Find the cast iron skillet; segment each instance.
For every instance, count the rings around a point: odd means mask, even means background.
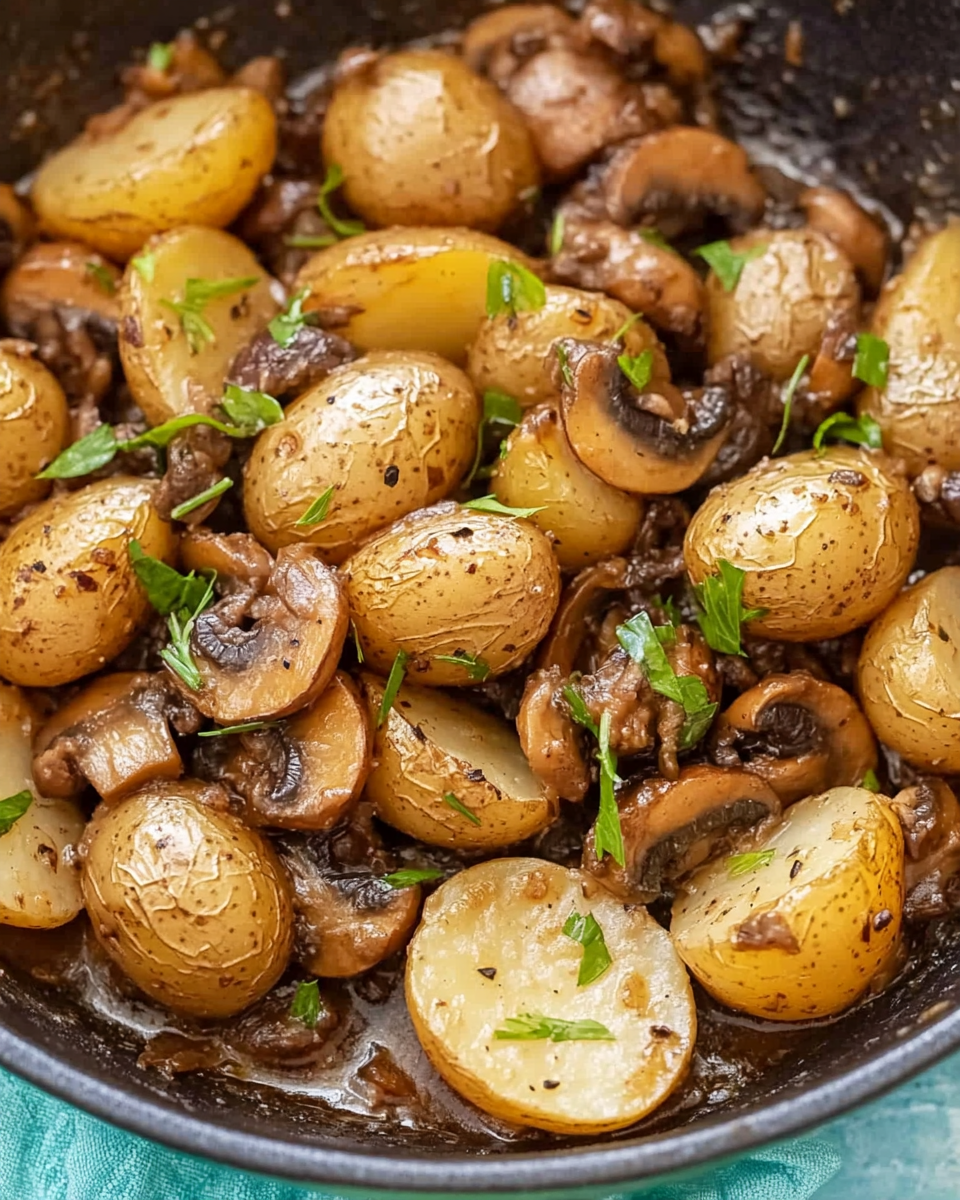
[[[452,1145],[321,1109],[308,1097],[291,1097],[219,1076],[186,1076],[169,1082],[135,1067],[140,1045],[123,1030],[97,1021],[66,996],[0,971],[0,1062],[51,1092],[137,1133],[245,1168],[350,1190],[466,1193],[482,1191],[592,1193],[703,1163],[795,1132],[872,1097],[960,1046],[960,924],[930,932],[931,950],[913,976],[878,1000],[819,1031],[810,1048],[742,1091],[711,1117],[651,1136],[625,1136],[594,1146],[545,1138],[543,1148],[468,1154]],[[761,4],[745,56],[728,81],[729,109],[738,136],[826,175],[833,169],[877,198],[905,223],[919,210],[950,208],[951,158],[960,145],[950,80],[960,77],[956,0],[792,0],[785,10]],[[133,47],[168,37],[203,14],[202,0],[34,0],[26,6],[7,0],[0,65],[6,84],[0,103],[0,139],[4,144],[3,179],[14,179],[75,132],[83,118],[115,100],[115,69]],[[281,18],[267,0],[239,0],[214,18],[232,32],[223,53],[229,63],[285,47],[293,75],[318,64],[350,42],[390,43],[462,23],[480,4],[475,0],[423,0],[421,8],[398,0],[293,0],[290,15]],[[805,39],[804,67],[787,72],[782,56],[783,36],[789,19],[802,20]],[[699,21],[719,7],[708,0],[689,0],[678,7],[681,17]],[[51,73],[60,73],[59,86],[49,90]]]

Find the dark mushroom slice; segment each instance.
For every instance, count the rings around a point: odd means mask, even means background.
[[[225,477],[223,469],[231,457],[233,448],[229,436],[209,426],[198,425],[187,429],[173,438],[166,449],[166,469],[154,499],[154,505],[163,519],[170,521],[176,508],[218,484]],[[178,518],[188,525],[198,525],[208,519],[219,505],[220,497],[216,496]]]
[[[857,786],[877,765],[877,746],[869,724],[852,697],[841,688],[800,670],[784,674],[770,675],[737,698],[720,716],[711,743],[711,758],[719,765],[744,769],[761,777],[776,793],[784,806],[837,786]]]
[[[734,229],[747,228],[756,223],[765,208],[766,191],[752,172],[746,153],[739,145],[707,129],[680,126],[652,133],[617,150],[604,169],[600,186],[610,220],[627,227],[645,217],[655,220],[668,236],[698,223],[706,212],[725,217]]]
[[[845,254],[860,276],[866,290],[873,295],[879,292],[886,272],[890,240],[888,230],[868,213],[846,192],[828,187],[815,187],[804,190],[798,198],[798,205],[804,212],[809,226],[830,239]]]
[[[582,865],[618,895],[631,902],[650,903],[669,886],[732,843],[737,835],[767,819],[779,817],[781,809],[776,794],[757,776],[745,771],[704,766],[686,767],[674,782],[655,777],[639,783],[618,801],[625,854],[624,868],[608,856],[598,861],[592,828],[585,841]]]
[[[244,389],[262,391],[276,398],[299,395],[321,382],[336,368],[357,358],[357,353],[350,343],[338,335],[305,323],[299,327],[288,345],[282,346],[268,330],[262,332],[239,352],[228,371],[228,379]]]
[[[572,215],[564,222],[562,247],[550,262],[551,275],[556,280],[589,291],[603,291],[640,313],[656,327],[691,343],[701,343],[704,331],[705,295],[702,283],[694,269],[678,254],[645,238],[641,230],[627,230],[608,220],[586,220]]]
[[[371,734],[366,707],[350,677],[339,671],[319,698],[308,709],[276,725],[205,739],[193,761],[196,774],[223,784],[241,801],[240,814],[249,825],[308,831],[326,830],[335,825],[359,796],[371,767]]]
[[[905,914],[908,920],[927,920],[955,910],[958,905],[957,875],[960,870],[960,805],[952,788],[943,779],[927,776],[896,794],[890,802],[903,830],[906,853],[905,885],[906,889]]]
[[[242,533],[221,534],[204,527],[190,529],[181,539],[179,548],[181,564],[185,570],[198,572],[213,571],[217,573],[219,586],[227,593],[247,587],[259,593],[266,587],[274,567],[273,557],[251,535]]]
[[[708,488],[742,475],[772,450],[782,422],[783,408],[781,388],[752,364],[746,355],[728,355],[706,371],[703,385],[708,388],[724,388],[729,396],[733,413],[725,438],[713,462],[698,482],[699,487]]]
[[[383,877],[398,865],[391,855],[386,853],[370,822],[369,814],[357,811],[351,819],[340,824],[326,837],[286,834],[276,837],[275,847],[293,885],[296,935],[295,955],[305,970],[318,977],[351,977],[368,970],[403,947],[416,926],[420,902],[421,886],[394,888]]]
[[[555,665],[548,669],[533,672],[527,680],[517,720],[517,729],[521,746],[532,771],[545,786],[552,789],[560,798],[575,802],[583,801],[590,784],[590,772],[582,747],[582,734],[573,721],[565,704],[557,699],[566,680]]]
[[[627,560],[616,556],[589,567],[577,574],[564,591],[550,630],[541,644],[537,658],[538,667],[545,671],[555,668],[562,678],[568,677],[575,670],[581,648],[589,633],[588,620],[609,597],[610,592],[626,587]]]
[[[562,44],[572,38],[576,25],[573,17],[551,4],[511,4],[483,13],[469,24],[463,35],[460,49],[465,61],[473,70],[488,74],[501,87],[522,61],[545,48],[551,41],[556,40]],[[490,69],[495,58],[497,65],[496,71]]]
[[[673,384],[653,378],[641,392],[633,386],[620,368],[616,347],[565,339],[559,343],[566,356],[568,372],[563,379],[562,412],[567,436],[576,455],[588,468],[611,485],[635,494],[664,495],[678,493],[695,484],[713,462],[725,437],[733,410],[726,390],[707,388],[694,398],[683,395]]]
[[[188,647],[201,679],[199,690],[192,690],[176,673],[169,672],[201,712],[224,725],[282,717],[306,707],[323,691],[335,672],[349,624],[347,604],[338,575],[318,558],[313,547],[297,545],[281,549],[262,593],[247,589],[225,597],[197,617]]]
[[[195,732],[200,723],[200,714],[163,676],[140,672],[121,672],[100,677],[58,710],[41,730],[34,748],[33,775],[41,795],[63,798],[79,795],[89,783],[105,802],[112,802],[146,784],[159,780],[178,780],[183,773],[183,763],[170,729],[181,735]]]

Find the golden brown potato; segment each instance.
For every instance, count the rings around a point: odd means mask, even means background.
[[[559,402],[560,396],[555,343],[560,337],[608,343],[634,316],[628,307],[606,296],[565,287],[547,286],[545,305],[539,309],[487,317],[482,323],[468,352],[467,371],[478,391],[498,390],[513,396],[524,407],[547,401]],[[634,357],[651,348],[656,358],[654,376],[669,379],[669,368],[662,347],[649,327],[643,321],[635,321],[620,338],[622,352]]]
[[[38,724],[33,711],[20,689],[0,683],[0,801],[26,790],[33,794],[32,804],[0,838],[0,924],[33,929],[49,929],[70,922],[82,909],[80,874],[73,856],[84,830],[84,820],[75,805],[65,800],[38,799],[31,774],[31,740]]]
[[[464,362],[467,349],[485,315],[487,276],[491,261],[506,260],[530,267],[534,264],[516,248],[489,235],[465,229],[421,228],[383,230],[349,238],[312,256],[298,274],[293,289],[311,289],[303,308],[327,314],[326,323],[362,350],[430,350],[459,365]]]
[[[223,231],[190,225],[153,238],[142,251],[152,259],[152,271],[145,276],[133,262],[126,269],[120,294],[121,320],[120,352],[126,378],[135,399],[152,426],[189,412],[211,412],[222,398],[227,371],[238,350],[252,339],[280,309],[276,284],[263,271],[254,255],[240,240]],[[163,303],[183,301],[188,278],[211,281],[257,279],[254,285],[236,289],[229,295],[210,299],[201,312],[213,335],[212,341],[194,337],[192,344],[177,315]]]
[[[556,406],[545,404],[529,411],[509,438],[504,456],[497,462],[492,484],[494,493],[503,504],[514,507],[541,508],[529,520],[552,537],[556,556],[562,570],[576,570],[627,549],[633,539],[643,512],[643,500],[612,487],[584,467],[571,448]]]
[[[70,682],[104,666],[130,644],[153,610],[133,571],[128,554],[129,541],[137,539],[146,555],[172,562],[177,542],[170,526],[159,518],[151,502],[157,486],[155,481],[116,476],[47,500],[16,525],[8,539],[0,547],[0,661],[5,678],[25,686],[48,687]]]
[[[858,689],[867,718],[880,739],[910,763],[923,770],[950,774],[960,771],[960,566],[940,568],[898,596],[871,626],[864,641],[859,662]]]
[[[766,853],[752,869],[745,860],[718,859],[701,868],[683,887],[674,904],[670,934],[681,957],[703,986],[724,1004],[770,1020],[792,1021],[833,1015],[848,1007],[867,990],[872,979],[895,959],[900,936],[904,891],[904,844],[900,824],[884,798],[862,788],[839,787],[793,804],[772,831],[740,848],[747,853]]]
[[[287,967],[293,944],[293,917],[289,885],[274,851],[266,840],[237,819],[202,802],[199,784],[187,782],[150,786],[112,806],[100,805],[84,837],[83,894],[94,932],[103,949],[144,993],[175,1011],[198,1017],[226,1017],[237,1013],[268,992]]]
[[[369,540],[341,569],[350,610],[368,665],[386,676],[401,649],[410,657],[409,669],[417,683],[438,686],[465,686],[476,680],[463,665],[438,660],[440,655],[479,660],[490,675],[498,675],[522,663],[547,630],[559,600],[559,570],[548,538],[529,522],[476,511],[448,502],[401,519]]]
[[[855,319],[859,312],[860,292],[854,269],[845,256],[828,238],[808,228],[797,230],[756,230],[729,243],[738,255],[762,248],[763,252],[745,264],[736,287],[728,293],[715,273],[711,272],[706,285],[708,302],[709,358],[712,364],[730,353],[747,354],[758,368],[779,382],[789,378],[804,354],[816,359],[829,320],[842,313]]]
[[[343,167],[345,200],[367,221],[377,226],[412,225],[466,226],[493,231],[519,206],[521,193],[540,184],[540,171],[526,122],[493,85],[452,54],[437,50],[409,50],[383,56],[364,69],[352,72],[338,82],[326,112],[322,138],[324,160]]]
[[[514,730],[497,718],[456,697],[412,686],[404,686],[374,737],[374,768],[367,783],[366,797],[373,802],[377,816],[402,831],[425,842],[465,850],[489,850],[512,844],[547,828],[559,812],[556,797],[549,796],[530,770]],[[363,683],[372,721],[376,723],[382,705],[384,682],[366,674]]]
[[[767,615],[750,622],[750,630],[762,636],[797,641],[837,637],[875,618],[895,597],[912,568],[919,538],[918,506],[896,462],[881,455],[838,444],[819,457],[812,450],[760,463],[744,476],[713,489],[693,517],[685,536],[684,555],[691,580],[696,584],[718,571],[717,562],[724,559],[746,572],[742,601],[747,608],[767,608]]]
[[[960,264],[960,224],[952,224],[923,241],[907,263],[903,271],[883,292],[873,315],[871,331],[889,345],[888,381],[884,389],[866,387],[857,400],[857,413],[870,415],[880,423],[887,451],[904,459],[911,475],[917,475],[931,462],[951,471],[960,469]]]
[[[262,176],[271,169],[276,149],[276,118],[267,98],[247,87],[212,88],[172,97],[141,110],[119,128],[100,136],[85,134],[47,159],[36,174],[31,196],[43,229],[57,237],[76,238],[119,260],[127,260],[153,234],[188,224],[222,227],[229,224],[249,202]]]
[[[509,1121],[564,1134],[592,1135],[628,1126],[660,1105],[686,1075],[696,1036],[696,1012],[688,977],[665,932],[642,906],[626,906],[583,872],[531,858],[506,858],[463,870],[441,886],[425,903],[422,922],[408,950],[406,1000],[420,1041],[431,1062],[453,1088],[485,1111]],[[573,913],[592,916],[602,930],[612,963],[595,981],[578,986],[583,948],[562,930]],[[505,1040],[496,1035],[511,1022],[539,1017],[600,1024],[603,1040],[529,1038]]]
[[[274,551],[297,541],[316,545],[328,562],[340,563],[357,548],[362,539],[400,517],[448,496],[469,468],[475,453],[480,406],[469,380],[459,369],[432,353],[375,352],[338,369],[288,407],[283,422],[265,431],[257,440],[245,469],[244,506],[248,526],[259,541]],[[314,502],[330,487],[335,487],[324,518],[311,526],[297,524]]]
[[[63,390],[54,376],[33,357],[29,343],[0,341],[0,482],[0,518],[12,516],[25,505],[43,499],[51,485],[48,481],[35,478],[37,473],[49,464],[63,449],[69,435],[69,414]]]

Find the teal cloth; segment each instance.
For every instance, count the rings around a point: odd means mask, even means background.
[[[802,1138],[761,1150],[738,1162],[705,1173],[701,1179],[667,1184],[618,1196],[619,1200],[748,1200],[950,1200],[960,1198],[960,1054],[888,1095]],[[262,1178],[180,1154],[114,1128],[0,1070],[0,1200],[330,1200],[322,1191]]]

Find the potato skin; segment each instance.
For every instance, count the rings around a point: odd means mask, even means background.
[[[324,161],[339,163],[344,171],[344,194],[349,205],[373,225],[461,225],[493,231],[518,207],[520,193],[539,184],[539,167],[530,134],[522,117],[492,84],[451,54],[435,50],[411,50],[383,56],[367,69],[354,72],[337,85],[326,112],[322,138]]]
[[[724,1004],[770,1020],[791,1021],[833,1015],[844,1010],[866,991],[872,979],[888,967],[896,954],[900,936],[904,890],[904,844],[900,824],[884,798],[861,788],[839,787],[791,805],[782,821],[751,849],[773,849],[776,853],[769,864],[733,878],[724,857],[704,866],[686,884],[674,903],[671,935],[678,952],[701,984]]]
[[[36,479],[36,474],[51,462],[64,447],[69,435],[69,415],[65,395],[56,378],[26,350],[21,353],[15,349],[16,343],[0,343],[0,518],[13,516],[25,505],[42,499],[51,487],[50,481]]]
[[[814,450],[761,462],[743,477],[714,488],[693,517],[684,540],[684,558],[694,584],[717,571],[717,561],[722,557],[746,572],[743,595],[744,606],[768,608],[767,616],[750,621],[750,630],[762,636],[797,642],[836,637],[870,621],[893,600],[912,568],[919,538],[919,508],[895,461],[851,447],[835,446],[820,458]]]
[[[246,87],[209,88],[152,103],[115,132],[95,138],[85,134],[50,157],[38,170],[32,189],[32,200],[44,230],[58,237],[75,238],[122,262],[135,253],[152,234],[187,224],[225,227],[243,210],[272,164],[276,150],[276,119],[270,104],[262,94]]]
[[[97,940],[131,980],[150,997],[179,1012],[198,1017],[226,1017],[241,1011],[272,988],[287,966],[293,944],[293,915],[289,884],[273,849],[265,839],[234,817],[205,805],[197,796],[197,783],[189,781],[146,788],[114,805],[99,807],[84,837],[83,894]]]
[[[559,570],[548,539],[529,522],[474,511],[449,502],[406,516],[372,538],[342,566],[350,611],[369,667],[386,676],[401,648],[412,658],[407,668],[413,682],[435,686],[465,686],[474,681],[460,665],[437,661],[437,656],[463,652],[483,659],[494,677],[520,664],[545,634],[559,602]]]
[[[916,768],[939,773],[960,772],[960,567],[942,567],[899,595],[871,626],[864,641],[859,662],[858,687],[864,711],[877,736]]]
[[[588,470],[574,453],[567,439],[557,406],[545,404],[529,411],[507,440],[506,455],[497,462],[492,483],[493,493],[507,506],[541,508],[529,520],[545,533],[552,535],[555,554],[562,570],[574,571],[621,552],[631,544],[643,513],[643,499],[612,487]]]
[[[47,500],[17,524],[0,550],[0,659],[5,677],[13,682],[32,687],[51,687],[75,680],[104,666],[130,644],[153,610],[131,567],[127,550],[130,540],[138,539],[145,554],[172,562],[177,542],[170,526],[159,517],[151,504],[157,482],[117,476]]]
[[[318,547],[327,561],[341,564],[363,539],[396,519],[448,496],[472,464],[481,406],[465,374],[435,354],[377,351],[337,370],[286,408],[284,422],[262,432],[245,467],[244,510],[251,532],[271,551],[300,540]],[[299,528],[296,523],[331,483],[337,487],[323,522]]]

